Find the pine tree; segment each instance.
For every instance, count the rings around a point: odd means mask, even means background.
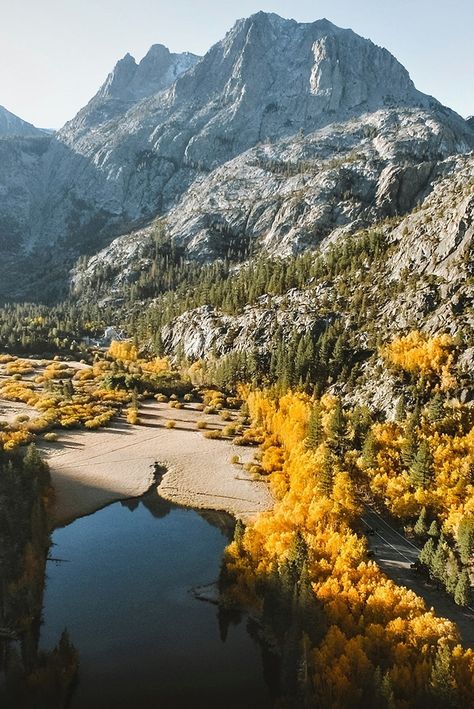
[[[420,552],[419,557],[420,562],[427,566],[427,567],[431,569],[433,563],[433,559],[436,551],[435,543],[431,537],[423,547]]]
[[[414,486],[421,488],[425,488],[432,477],[433,471],[433,460],[429,445],[426,440],[422,440],[416,454],[410,469],[410,476]]]
[[[370,430],[364,442],[364,445],[362,451],[362,458],[363,464],[365,468],[372,468],[376,465],[377,446],[374,434]]]
[[[430,684],[430,693],[435,707],[445,709],[454,709],[459,706],[457,699],[457,694],[453,675],[451,659],[451,649],[446,643],[438,649],[431,669]]]
[[[346,429],[346,424],[341,400],[338,398],[330,420],[328,433],[333,446],[338,451],[342,451]]]
[[[444,407],[443,398],[440,392],[438,392],[429,403],[427,414],[428,420],[432,423],[436,422],[442,419],[444,414]]]
[[[426,507],[423,507],[421,511],[417,521],[414,527],[414,531],[417,536],[422,537],[427,534],[427,512]]]
[[[414,415],[409,417],[406,423],[405,430],[404,442],[401,449],[402,460],[405,466],[409,468],[413,462],[417,448],[417,424]]]
[[[454,599],[456,603],[461,606],[466,606],[470,605],[471,601],[471,588],[469,576],[467,569],[463,569],[459,575],[457,583],[454,592]]]
[[[322,463],[318,487],[321,494],[327,497],[331,497],[333,489],[334,475],[334,465],[335,463],[334,458],[329,448],[326,448],[324,454],[323,462]]]
[[[459,525],[457,539],[461,560],[463,564],[467,564],[470,561],[474,551],[474,516],[464,516]]]
[[[234,535],[233,539],[235,542],[240,554],[243,550],[243,541],[245,530],[245,526],[241,519],[237,519],[234,531]]]
[[[405,395],[402,393],[397,402],[395,414],[395,421],[400,422],[404,420],[406,415],[406,406]]]
[[[460,572],[458,562],[454,554],[450,548],[448,551],[448,559],[446,567],[446,579],[445,584],[446,590],[450,595],[454,596],[460,576]]]
[[[447,565],[449,557],[448,547],[443,535],[441,535],[435,552],[432,560],[431,569],[435,577],[439,579],[444,584],[446,584],[447,578]]]
[[[316,402],[312,408],[308,424],[308,431],[306,439],[306,447],[310,449],[315,449],[319,446],[323,439],[323,427],[319,402]]]
[[[438,520],[433,520],[428,530],[428,535],[431,537],[436,538],[438,537],[440,533],[439,528],[437,521]]]

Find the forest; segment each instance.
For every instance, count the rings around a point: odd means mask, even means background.
[[[269,482],[276,506],[247,527],[237,523],[234,540],[226,550],[220,582],[222,608],[247,610],[257,623],[259,638],[280,657],[280,706],[369,707],[457,707],[473,703],[474,651],[463,647],[455,624],[428,610],[420,596],[388,579],[372,556],[361,520],[365,505],[370,503],[422,549],[414,573],[432,582],[458,607],[470,606],[474,539],[474,423],[472,377],[464,356],[473,343],[472,332],[428,334],[414,327],[392,336],[378,327],[379,306],[388,291],[405,289],[411,278],[407,273],[395,284],[377,280],[377,270],[392,248],[381,230],[374,229],[331,247],[321,256],[306,254],[283,260],[260,257],[240,264],[241,253],[210,265],[186,262],[182,252],[168,243],[161,229],[149,239],[148,266],[111,301],[107,299],[113,272],[99,273],[80,291],[81,308],[71,299],[57,305],[9,304],[0,308],[0,345],[5,376],[0,383],[1,398],[33,406],[39,416],[16,421],[0,430],[2,456],[14,456],[40,438],[53,440],[60,428],[100,428],[122,413],[130,425],[140,425],[140,402],[150,396],[180,408],[193,399],[206,411],[219,411],[224,404],[241,409],[239,419],[220,430],[202,430],[203,435],[254,447],[255,459],[246,470],[256,479]],[[205,358],[192,360],[181,351],[170,351],[162,339],[163,328],[191,309],[207,305],[231,316],[271,295],[278,298],[278,308],[286,309],[293,291],[321,294],[311,327],[275,327],[263,347],[251,342],[246,350],[210,351]],[[372,374],[391,383],[396,396],[391,414],[364,401],[360,393]],[[109,324],[129,335],[125,342],[112,342],[107,352],[90,346],[90,338],[99,338]],[[73,667],[73,652],[66,637],[62,647]]]

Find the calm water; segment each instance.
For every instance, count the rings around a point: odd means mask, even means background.
[[[224,629],[215,606],[195,599],[189,589],[217,580],[222,552],[227,540],[224,532],[194,511],[173,507],[149,494],[138,503],[117,503],[56,531],[53,536],[52,556],[70,561],[59,565],[49,562],[44,604],[44,624],[41,635],[41,646],[46,649],[53,647],[65,626],[80,655],[79,680],[71,702],[71,709],[123,709],[200,707],[271,707],[264,679],[260,648],[247,633],[245,621]]]

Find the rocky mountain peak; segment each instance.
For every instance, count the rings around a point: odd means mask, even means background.
[[[276,253],[290,253],[315,246],[343,231],[364,227],[377,220],[406,213],[430,190],[437,163],[452,155],[474,150],[474,133],[469,123],[433,98],[418,92],[406,70],[389,52],[348,29],[340,29],[325,19],[303,24],[262,11],[238,23],[200,59],[192,54],[174,54],[161,44],[154,45],[138,64],[129,53],[119,61],[91,102],[54,137],[46,155],[38,161],[38,181],[30,188],[34,198],[17,231],[27,233],[28,254],[44,254],[62,239],[70,263],[78,254],[98,252],[101,247],[158,217],[166,216],[169,234],[195,258],[209,260],[252,242]],[[3,207],[5,225],[18,222],[18,204],[5,199]]]
[[[395,105],[424,107],[439,106],[437,102],[417,91],[407,71],[388,51],[357,35],[352,30],[340,29],[325,19],[310,23],[299,23],[271,14],[260,12],[244,20],[239,20],[220,43],[215,45],[195,68],[176,83],[176,96],[181,102],[193,99],[201,104],[214,102],[219,104],[223,129],[241,113],[251,114],[252,120],[246,123],[243,136],[249,147],[260,140],[290,135],[298,130],[311,131],[355,113],[360,114]]]
[[[24,137],[44,135],[46,133],[20,118],[2,106],[0,106],[0,137],[16,137],[20,136]]]
[[[68,140],[73,136],[78,137],[94,126],[102,124],[123,114],[137,103],[165,89],[173,83],[176,79],[195,65],[200,57],[188,52],[175,54],[162,44],[154,44],[138,64],[130,52],[118,61],[95,96],[61,132],[60,136]]]
[[[128,53],[117,63],[114,69],[109,75],[96,96],[105,99],[111,98],[126,101],[135,102],[154,94],[170,85],[178,76],[189,69],[198,61],[199,57],[190,53],[174,54],[162,44],[154,44],[139,63]]]

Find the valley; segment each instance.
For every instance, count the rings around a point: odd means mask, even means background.
[[[0,571],[0,695],[15,709],[58,709],[100,706],[102,692],[111,706],[189,706],[190,698],[205,706],[272,706],[281,708],[390,709],[470,707],[474,696],[474,124],[417,89],[406,68],[386,49],[325,19],[300,23],[261,11],[239,21],[202,56],[154,44],[139,62],[126,53],[90,101],[58,131],[42,131],[0,107]]]

